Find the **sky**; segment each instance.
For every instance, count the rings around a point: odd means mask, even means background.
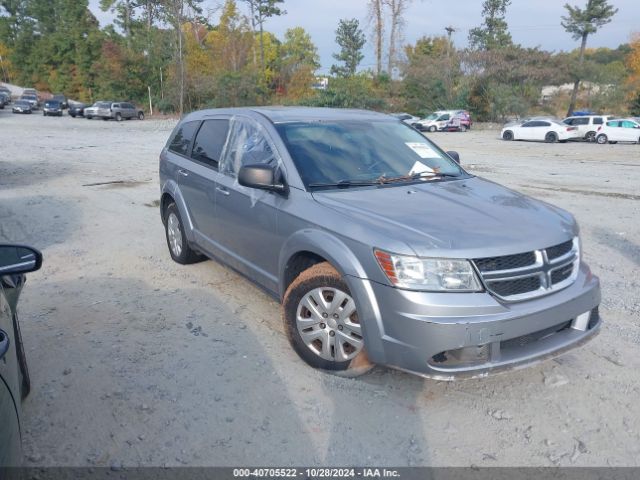
[[[340,18],[357,18],[368,38],[364,53],[365,57],[360,67],[366,69],[375,67],[375,59],[367,21],[367,0],[285,0],[286,15],[270,19],[265,25],[266,29],[282,39],[287,28],[301,26],[310,34],[319,51],[322,66],[319,73],[327,73],[334,61],[331,55],[339,50],[335,42],[335,32]],[[561,16],[567,12],[563,6],[566,0],[513,0],[507,11],[507,20],[514,42],[526,47],[538,47],[551,51],[570,50],[580,45],[560,26]],[[423,35],[445,35],[445,27],[452,26],[457,29],[452,38],[457,47],[467,47],[467,37],[470,29],[481,24],[482,0],[413,0],[405,18],[404,43],[413,43]],[[629,41],[631,33],[640,30],[640,0],[610,0],[610,4],[620,9],[612,21],[589,38],[588,47],[605,47],[614,48]],[[113,15],[98,8],[99,0],[90,0],[90,7],[103,26],[112,21]],[[222,0],[205,0],[203,4],[205,11],[214,12]],[[584,6],[587,0],[568,0],[571,5]],[[217,19],[216,13],[211,13],[211,20],[214,24]]]

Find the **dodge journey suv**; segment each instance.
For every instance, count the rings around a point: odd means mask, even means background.
[[[584,343],[599,330],[600,281],[582,260],[578,226],[570,213],[466,172],[459,164],[458,154],[445,151],[395,117],[366,111],[276,107],[210,110],[192,113],[178,123],[160,156],[161,214],[170,255],[177,263],[186,264],[207,257],[219,259],[273,294],[283,303],[284,321],[290,344],[304,361],[316,368],[358,373],[375,363],[439,379],[484,375],[496,371],[530,364]]]

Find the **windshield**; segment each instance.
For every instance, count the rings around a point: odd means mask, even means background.
[[[437,173],[443,176],[467,176],[465,172],[441,150],[422,135],[401,122],[389,121],[354,121],[303,122],[283,123],[276,126],[307,188],[317,184],[336,184],[340,182],[363,182],[420,174],[424,174],[424,178],[415,181],[424,181]]]

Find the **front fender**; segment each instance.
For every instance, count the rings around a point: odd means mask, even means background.
[[[301,252],[310,252],[324,258],[335,267],[343,277],[367,278],[366,271],[361,263],[351,250],[343,241],[332,234],[323,230],[309,228],[297,232],[286,241],[281,250],[279,261],[279,288],[280,298],[284,297],[285,289],[286,267],[290,259],[295,255]]]

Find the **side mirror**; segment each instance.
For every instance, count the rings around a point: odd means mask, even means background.
[[[446,154],[458,164],[460,164],[460,157],[457,151],[447,151]]]
[[[42,253],[32,247],[13,245],[0,245],[0,275],[22,274],[35,271],[41,268],[42,261]]]
[[[252,165],[242,166],[238,174],[238,183],[243,186],[263,190],[272,191],[280,193],[284,193],[288,190],[285,185],[281,180],[276,178],[276,167],[264,164]]]

